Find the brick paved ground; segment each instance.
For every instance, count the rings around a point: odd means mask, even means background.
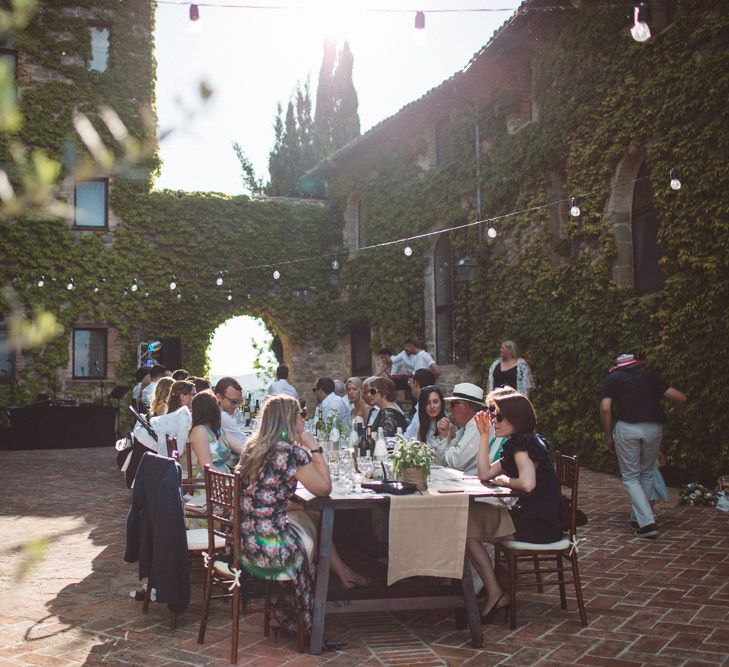
[[[581,534],[589,539],[579,553],[590,626],[581,628],[571,599],[569,611],[560,610],[557,592],[522,594],[519,603],[519,628],[513,631],[500,624],[485,626],[485,650],[471,650],[466,631],[456,631],[452,617],[442,612],[336,616],[327,626],[326,637],[350,643],[348,651],[317,656],[298,655],[289,642],[263,639],[259,617],[242,626],[240,664],[267,667],[277,665],[390,665],[394,667],[442,665],[540,664],[625,665],[650,664],[670,665],[729,664],[729,517],[712,510],[664,505],[659,515],[661,534],[656,542],[634,539],[627,525],[627,503],[618,479],[585,470],[581,480],[581,505],[591,521]],[[127,593],[136,587],[136,566],[122,562],[125,517],[129,498],[114,467],[112,451],[98,449],[37,452],[0,452],[2,501],[0,518],[0,665],[136,664],[149,666],[226,664],[229,650],[227,609],[221,604],[213,612],[205,646],[196,643],[200,606],[197,601],[181,619],[181,627],[171,635],[167,610],[154,605],[146,618]],[[46,551],[24,550],[23,544],[44,539]],[[192,592],[196,602],[201,593],[196,586]]]

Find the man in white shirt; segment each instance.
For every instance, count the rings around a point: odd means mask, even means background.
[[[419,421],[418,404],[422,388],[431,385],[435,385],[435,377],[431,370],[426,368],[416,370],[410,382],[410,388],[415,407],[415,411],[411,420],[404,434],[407,439],[418,439],[419,429]]]
[[[431,369],[436,381],[442,372],[439,367],[435,362],[432,356],[424,349],[424,345],[422,341],[416,338],[411,339],[411,345],[415,351],[413,365],[414,372],[420,369]]]
[[[451,418],[445,417],[438,422],[438,453],[436,462],[449,467],[463,471],[466,475],[477,475],[477,457],[480,441],[480,437],[474,418],[477,412],[486,407],[483,401],[483,389],[472,383],[461,383],[455,385],[452,395],[444,398]]]
[[[151,405],[153,399],[157,384],[160,378],[171,374],[163,365],[156,364],[149,368],[150,382],[141,392],[140,398],[143,410],[146,412]]]
[[[289,372],[288,366],[284,365],[279,365],[276,371],[276,379],[269,387],[267,393],[269,395],[274,395],[285,394],[299,400],[299,396],[297,390],[288,382]]]
[[[249,437],[247,433],[244,433],[233,415],[242,401],[242,387],[233,377],[223,377],[217,383],[214,390],[221,412],[221,427],[227,434],[231,435],[240,442],[245,443]]]
[[[351,423],[351,415],[348,402],[338,396],[334,392],[334,381],[330,378],[327,377],[323,378],[319,378],[313,390],[319,403],[322,411],[322,418],[326,421],[329,415],[333,413],[337,414],[345,424]]]

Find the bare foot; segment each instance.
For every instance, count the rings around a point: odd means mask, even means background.
[[[352,573],[348,573],[347,578],[341,580],[342,586],[346,589],[352,589],[356,587],[365,587],[369,586],[371,582],[369,577],[360,574],[354,571],[350,572]]]

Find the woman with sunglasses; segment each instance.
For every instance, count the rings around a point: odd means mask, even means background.
[[[432,385],[421,388],[418,403],[418,413],[419,419],[418,440],[428,445],[436,449],[439,437],[437,427],[438,421],[446,416],[445,409],[445,404],[441,390],[436,385]]]
[[[402,411],[395,401],[396,393],[395,383],[388,378],[377,377],[368,381],[370,398],[373,405],[380,409],[372,425],[372,430],[376,433],[379,428],[383,428],[385,437],[395,436],[398,427],[404,431],[407,427],[407,421]]]
[[[480,413],[475,417],[480,439],[477,462],[479,479],[522,492],[509,514],[515,528],[514,535],[495,538],[467,536],[467,548],[469,555],[484,583],[488,595],[481,621],[488,622],[498,610],[507,608],[510,603],[508,596],[502,591],[495,576],[492,563],[482,542],[496,542],[508,539],[540,544],[548,544],[562,539],[563,534],[559,508],[560,491],[547,441],[535,432],[536,417],[532,404],[526,396],[515,392],[488,397],[488,411]],[[500,459],[492,463],[489,457],[489,440],[491,424],[497,437],[506,437]]]

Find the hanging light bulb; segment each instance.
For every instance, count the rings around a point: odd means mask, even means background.
[[[273,275],[274,280],[279,280],[281,276],[281,275],[280,271],[276,268],[275,267],[272,275]]]
[[[413,255],[413,251],[411,247],[409,241],[407,241],[403,251],[405,255],[405,256],[409,257]]]
[[[579,199],[576,197],[572,197],[571,202],[570,215],[573,217],[579,217],[581,212],[579,206]]]
[[[144,299],[145,298],[149,297],[149,291],[145,291],[144,295]]]
[[[493,227],[489,227],[487,231],[487,236],[490,238],[496,238],[497,234],[497,230]]]
[[[138,284],[136,278],[134,278],[131,287],[131,291],[135,293],[138,291]]]
[[[222,269],[220,272],[219,270],[218,276],[216,280],[216,283],[218,286],[222,286],[224,281],[223,278],[223,274]]]
[[[204,22],[200,18],[200,14],[199,5],[192,3],[189,7],[189,22],[187,28],[188,35],[189,34],[195,35],[201,33],[205,26]]]
[[[332,269],[336,271],[337,270],[339,269],[340,265],[337,254],[335,256],[331,264]]]
[[[125,298],[128,297],[128,291],[125,287],[123,294],[124,299]]]
[[[98,294],[99,292],[100,291],[98,286],[95,286],[93,290],[94,295],[95,294]]]
[[[44,276],[41,276],[37,283],[37,287],[41,289],[44,285]]]
[[[229,291],[228,290],[227,299],[228,301],[232,301],[232,293]]]
[[[169,284],[169,289],[172,291],[174,291],[177,287],[176,277],[173,275],[171,280]]]
[[[68,291],[73,291],[75,288],[75,282],[73,278],[71,278],[67,284],[66,287]]]
[[[634,23],[630,30],[632,36],[635,41],[642,43],[647,41],[651,36],[650,28],[647,23],[648,15],[648,8],[645,2],[641,2],[640,4],[634,7]]]
[[[417,11],[415,16],[414,27],[411,37],[414,44],[420,47],[424,47],[427,43],[427,35],[425,32],[425,14],[421,11]]]
[[[679,190],[681,187],[681,181],[679,180],[678,173],[677,169],[673,168],[670,171],[670,187],[674,190]]]
[[[177,299],[181,301],[182,295],[179,291],[177,294]]]

